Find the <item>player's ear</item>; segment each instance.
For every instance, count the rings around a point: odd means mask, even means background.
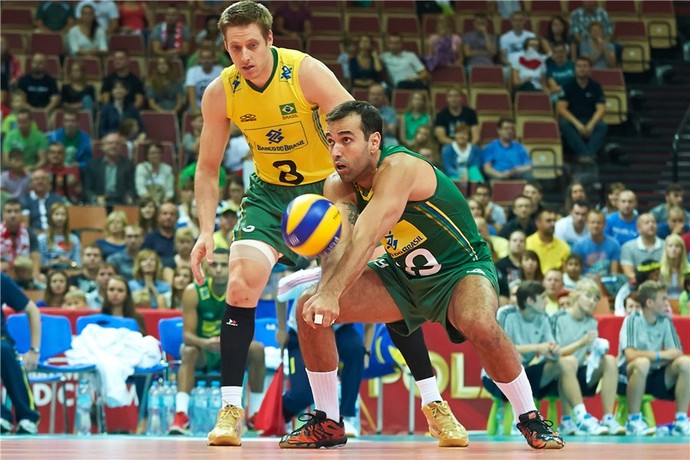
[[[269,46],[269,47],[273,45],[273,34],[272,30],[269,30],[267,36],[267,46]]]
[[[381,133],[377,132],[375,132],[370,135],[369,141],[370,147],[370,153],[373,153],[372,154],[381,148]]]

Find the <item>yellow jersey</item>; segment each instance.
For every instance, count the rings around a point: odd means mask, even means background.
[[[306,99],[299,84],[299,73],[301,64],[307,55],[298,51],[273,47],[271,51],[274,58],[274,66],[271,76],[262,90],[243,78],[234,64],[222,70],[221,77],[226,96],[226,116],[239,127],[250,145],[257,174],[261,180],[273,184],[291,186],[314,183],[325,179],[334,169],[328,151],[328,146],[325,135],[325,117],[317,105],[310,104]]]

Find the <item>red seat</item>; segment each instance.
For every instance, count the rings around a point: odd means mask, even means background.
[[[78,124],[79,129],[83,130],[91,136],[93,132],[93,121],[92,116],[90,111],[86,110],[82,110],[77,112]],[[63,128],[63,120],[64,114],[63,110],[59,109],[54,113],[53,125],[55,129]]]
[[[352,12],[346,13],[345,20],[345,30],[347,30],[351,36],[366,35],[380,35],[383,29],[378,14],[375,13]]]
[[[608,0],[605,3],[604,9],[606,10],[610,17],[638,17],[637,2],[633,0],[618,0],[614,1]]]
[[[380,0],[378,3],[380,6],[382,13],[404,13],[416,15],[416,6],[414,1],[404,0]]]
[[[433,85],[439,84],[448,86],[453,85],[466,86],[465,72],[464,68],[459,66],[451,66],[449,67],[437,67],[431,74],[431,81]]]
[[[473,14],[477,12],[482,12],[489,13],[490,11],[489,4],[491,3],[487,0],[464,0],[462,1],[455,2],[455,7],[456,11],[460,14]]]
[[[34,28],[34,14],[32,8],[16,7],[3,7],[0,23],[4,32],[6,29],[21,30],[29,30]]]
[[[328,58],[335,59],[341,54],[340,43],[341,39],[334,36],[313,36],[308,39],[307,44],[306,52],[312,56],[319,58]]]
[[[541,16],[562,16],[563,10],[560,0],[556,1],[552,0],[533,0],[530,2],[526,2],[529,6],[529,10],[532,16],[536,15]]]
[[[491,200],[499,204],[503,204],[512,203],[516,197],[522,194],[526,181],[522,180],[500,181],[492,181],[492,187],[493,191]]]
[[[410,98],[414,90],[394,89],[392,96],[392,101],[391,105],[394,107],[397,112],[404,112],[407,108]]]
[[[363,88],[353,88],[351,92],[352,95],[355,100],[365,101],[368,100],[368,90]]]
[[[615,22],[615,34],[617,39],[624,40],[646,40],[646,30],[644,22],[639,20],[627,19],[625,20],[620,20]]]
[[[160,113],[146,110],[141,112],[141,116],[147,136],[154,141],[163,142],[167,141],[173,144],[179,144],[180,140],[179,131],[176,115],[173,113]]]
[[[87,80],[100,82],[103,78],[103,74],[101,60],[95,57],[73,57],[69,56],[65,58],[64,66],[65,80],[67,80],[73,62],[81,62],[84,68]]]
[[[31,118],[36,124],[39,129],[44,133],[50,131],[49,115],[47,111],[41,110],[33,110],[31,113]]]
[[[317,35],[333,35],[339,37],[341,36],[343,29],[343,21],[340,13],[334,13],[330,12],[326,13],[318,12],[313,14],[311,20],[312,34]],[[313,8],[313,2],[309,2],[309,6]]]
[[[476,95],[476,104],[475,109],[480,116],[489,115],[512,117],[512,106],[510,98],[507,92],[505,93],[481,93],[481,92]]]
[[[619,69],[592,69],[592,79],[599,83],[602,86],[604,90],[625,90],[626,87],[623,72]]]
[[[28,52],[31,54],[41,53],[50,56],[60,56],[65,54],[65,50],[62,35],[57,33],[31,33],[29,41],[29,47]]]
[[[110,53],[120,50],[126,50],[130,56],[143,56],[147,53],[142,35],[131,35],[115,34],[110,37],[109,46]]]
[[[557,122],[556,121],[528,121],[524,122],[522,141],[525,144],[553,143],[560,142],[560,135]]]
[[[279,35],[274,36],[274,45],[278,47],[284,48],[288,48],[298,50],[303,50],[304,46],[301,38]]]
[[[497,139],[497,128],[498,124],[497,121],[491,120],[486,120],[481,123],[480,132],[481,138],[481,142],[484,146],[493,140]],[[474,143],[477,140],[473,140]]]
[[[9,50],[12,54],[25,54],[26,50],[26,33],[20,32],[14,32],[3,30],[2,35],[5,39],[7,43]],[[3,17],[4,15],[7,13],[3,13]]]
[[[526,115],[553,116],[553,109],[549,98],[545,93],[527,92],[519,92],[516,94],[515,105],[516,115],[517,117]]]
[[[388,13],[384,11],[383,15],[384,29],[384,33],[389,34],[398,34],[404,37],[414,37],[418,39],[420,35],[420,27],[418,18],[415,13],[410,14]]]
[[[502,66],[494,65],[492,66],[473,66],[470,72],[469,84],[472,89],[477,88],[496,88],[505,89],[505,83]]]
[[[402,36],[402,44],[403,50],[411,52],[418,56],[422,56],[422,48],[420,39],[415,37],[407,36]]]
[[[670,0],[657,0],[655,1],[644,1],[640,2],[641,6],[641,15],[643,18],[649,16],[675,16],[675,12],[673,2]]]

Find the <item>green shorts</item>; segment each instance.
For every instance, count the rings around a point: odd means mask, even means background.
[[[206,362],[203,368],[204,372],[220,371],[221,357],[220,353],[208,351],[209,350],[202,350],[205,354],[205,358]]]
[[[247,195],[242,202],[239,218],[234,230],[234,240],[258,240],[266,243],[284,256],[279,261],[285,265],[295,266],[298,255],[292,252],[283,240],[281,230],[281,221],[283,213],[291,200],[300,195],[310,193],[323,195],[323,189],[324,181],[298,186],[285,186],[270,184],[260,180],[256,174],[252,174]]]
[[[497,276],[493,262],[489,260],[468,263],[459,268],[448,270],[443,270],[433,275],[411,279],[404,271],[397,267],[391,258],[387,254],[367,264],[376,272],[403,315],[403,320],[389,325],[395,330],[405,337],[428,321],[437,322],[444,326],[451,341],[455,343],[462,343],[466,338],[448,321],[447,313],[455,287],[466,275],[476,275],[483,276],[489,280],[498,294],[498,287]]]

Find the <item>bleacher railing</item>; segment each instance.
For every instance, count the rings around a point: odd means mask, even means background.
[[[672,172],[673,182],[679,182],[680,158],[680,152],[684,147],[690,153],[690,107],[689,107],[679,125],[674,136],[672,147]],[[686,143],[682,142],[686,140]]]

